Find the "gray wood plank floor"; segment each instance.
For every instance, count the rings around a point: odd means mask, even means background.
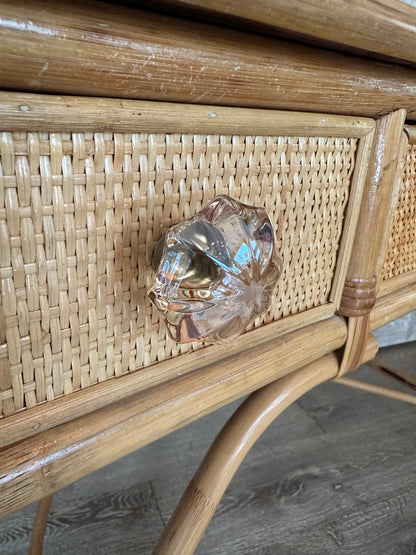
[[[232,481],[197,551],[198,555],[342,554],[393,555],[416,553],[416,407],[333,384],[327,383],[310,392],[286,411],[264,434],[250,453]],[[216,434],[239,403],[234,403],[134,453],[64,489],[55,495],[48,523],[45,554],[149,554],[187,484]],[[26,553],[35,509],[32,505],[0,521],[0,553],[9,555]],[[382,349],[382,358],[402,369],[415,372],[416,343]],[[354,377],[389,386],[390,381],[367,367],[361,367]]]

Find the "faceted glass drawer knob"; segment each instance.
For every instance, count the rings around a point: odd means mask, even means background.
[[[183,343],[199,340],[230,340],[243,332],[247,325],[268,308],[283,265],[276,253],[273,227],[267,212],[262,208],[251,207],[226,196],[219,196],[187,221],[171,227],[156,245],[153,255],[153,262],[156,275],[149,296],[154,305],[164,314],[170,335],[174,340]]]

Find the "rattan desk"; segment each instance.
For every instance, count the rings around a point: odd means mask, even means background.
[[[255,34],[100,3],[44,3],[41,11],[33,1],[1,5],[0,35],[3,44],[0,103],[0,447],[0,512],[4,515],[42,497],[32,552],[39,552],[51,494],[80,477],[245,394],[254,392],[220,435],[183,498],[156,551],[160,553],[192,553],[235,470],[257,437],[284,408],[313,386],[329,379],[358,386],[343,375],[374,356],[378,347],[370,331],[416,308],[415,130],[409,122],[416,114],[416,74],[411,49],[382,50],[377,36],[366,38],[366,55],[384,57],[381,61],[268,38],[278,32],[275,20],[257,21]],[[165,230],[193,214],[218,194],[227,194],[244,202],[265,207],[272,217],[284,270],[270,309],[242,335],[226,346],[203,344],[177,345],[145,296],[152,279],[151,252]],[[251,32],[256,18],[242,1],[240,15]],[[390,21],[389,32],[409,41],[408,29]],[[319,28],[303,30],[326,48],[328,39]],[[395,19],[408,22],[415,10],[405,7]],[[356,51],[356,44],[330,44],[332,48]],[[192,9],[177,13],[198,18],[195,1]],[[244,25],[227,14],[228,25]],[[220,8],[213,1],[209,17]],[[296,32],[288,25],[286,35]]]

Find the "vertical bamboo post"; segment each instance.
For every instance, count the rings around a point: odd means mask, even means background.
[[[374,140],[358,223],[346,280],[338,313],[348,317],[348,335],[339,372],[340,376],[355,369],[361,364],[370,331],[369,314],[376,301],[377,289],[377,282],[386,252],[389,234],[399,189],[404,160],[404,155],[407,145],[407,139],[403,129],[406,114],[405,110],[401,109],[380,118],[377,122]]]

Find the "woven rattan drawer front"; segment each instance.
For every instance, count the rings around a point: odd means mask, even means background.
[[[275,225],[278,249],[284,261],[284,272],[269,312],[253,324],[255,328],[275,321],[281,332],[334,314],[340,293],[359,204],[362,176],[372,128],[371,120],[291,114],[272,112],[233,109],[181,108],[161,106],[159,111],[148,103],[129,102],[130,118],[121,110],[114,124],[103,124],[94,120],[82,122],[76,98],[62,111],[59,98],[47,108],[52,114],[48,133],[45,118],[32,115],[41,110],[43,99],[34,95],[19,104],[20,113],[10,115],[9,127],[1,135],[0,196],[0,252],[2,409],[4,416],[124,375],[203,346],[199,344],[185,346],[174,343],[145,295],[152,279],[151,256],[154,245],[165,230],[193,214],[218,194],[227,194],[243,202],[266,207]],[[148,115],[145,125],[131,114]],[[82,107],[93,107],[93,100],[83,100]],[[114,109],[116,101],[108,101],[108,109]],[[30,125],[24,118],[30,112]]]
[[[389,240],[387,252],[382,272],[382,282],[380,288],[381,294],[410,283],[416,280],[416,128],[409,127],[409,143],[406,148],[405,158],[398,199],[395,209],[392,228]]]

